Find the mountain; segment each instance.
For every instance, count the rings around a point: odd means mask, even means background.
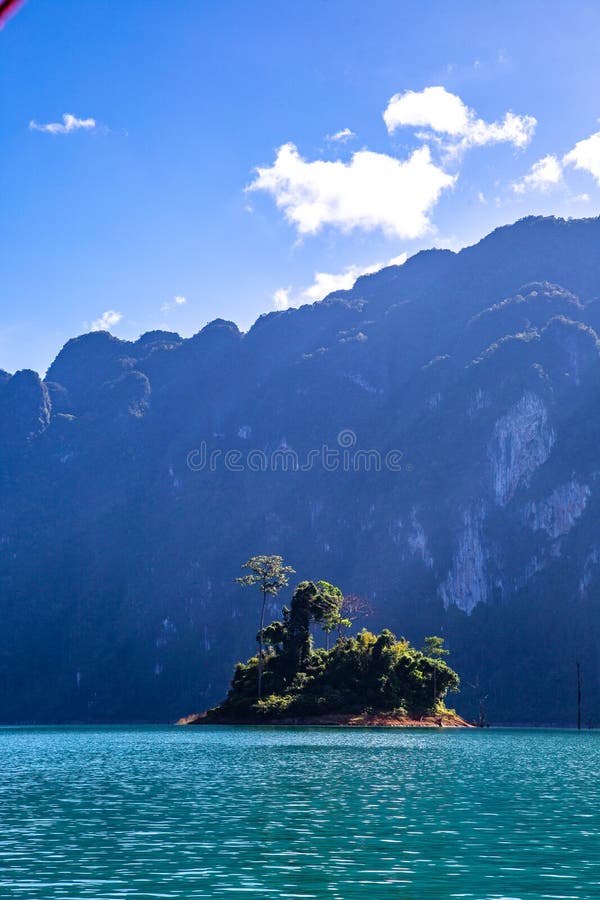
[[[232,323],[217,319],[189,340],[158,330],[129,343],[99,331],[68,341],[42,380],[35,372],[0,373],[0,721],[168,721],[221,700],[234,662],[247,656],[257,630],[258,597],[233,583],[242,562],[255,553],[280,553],[302,578],[327,580],[369,598],[376,612],[368,627],[388,625],[417,643],[427,634],[443,634],[464,683],[457,710],[472,717],[484,701],[491,722],[574,723],[576,712],[576,662],[582,666],[584,722],[600,720],[600,534],[600,219],[528,218],[498,230],[460,253],[432,250],[371,275],[311,306],[263,315],[245,335]]]

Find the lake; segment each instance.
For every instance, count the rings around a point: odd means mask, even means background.
[[[600,895],[600,733],[545,730],[423,730],[303,728],[159,727],[8,727],[0,729],[0,897],[24,900],[143,898],[298,898],[427,900],[433,898],[597,900]]]

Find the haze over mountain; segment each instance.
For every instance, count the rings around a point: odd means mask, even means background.
[[[247,655],[257,629],[257,604],[233,582],[241,563],[254,553],[280,553],[305,578],[324,578],[371,599],[376,611],[371,627],[385,623],[417,642],[426,634],[443,633],[452,649],[451,664],[464,676],[458,711],[472,716],[483,696],[492,722],[573,722],[577,660],[584,680],[584,717],[598,720],[600,689],[598,592],[600,584],[600,481],[600,219],[528,218],[500,229],[460,253],[431,250],[369,276],[313,305],[263,315],[246,335],[232,323],[217,319],[189,340],[169,332],[152,332],[131,343],[97,331],[68,341],[43,379],[30,370],[0,376],[0,441],[2,522],[0,528],[0,720],[5,721],[158,720],[207,707],[222,697],[233,662]],[[323,447],[337,452],[337,467],[324,460]],[[304,470],[285,471],[296,458]]]

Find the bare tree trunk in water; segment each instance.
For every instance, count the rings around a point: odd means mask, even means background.
[[[581,692],[581,670],[580,663],[578,660],[576,664],[577,672],[577,729],[581,731],[581,701],[582,697]]]

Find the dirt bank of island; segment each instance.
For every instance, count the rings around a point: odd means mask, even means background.
[[[298,726],[380,727],[429,728],[437,727],[452,728],[469,728],[476,727],[457,714],[449,713],[443,715],[425,716],[418,718],[403,717],[388,713],[337,714],[333,713],[316,716],[305,716],[274,718],[233,719],[226,717],[219,717],[205,712],[187,716],[178,720],[177,725],[211,725]]]

